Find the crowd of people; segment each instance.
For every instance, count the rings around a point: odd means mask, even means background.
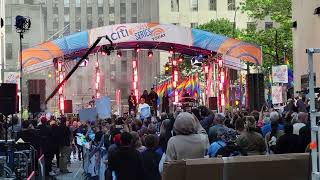
[[[104,173],[105,179],[133,180],[137,179],[154,180],[160,180],[163,169],[163,165],[165,161],[201,158],[260,155],[294,153],[302,153],[309,150],[308,146],[311,140],[310,116],[304,109],[293,108],[290,103],[281,111],[265,107],[260,111],[227,111],[223,113],[215,113],[204,106],[197,107],[188,112],[178,109],[173,113],[162,113],[160,117],[155,116],[139,118],[127,114],[121,117],[113,115],[111,118],[89,122],[80,121],[78,118],[70,119],[63,117],[57,118],[53,117],[49,119],[42,117],[37,120],[22,120],[20,129],[12,138],[21,139],[26,142],[30,142],[38,151],[44,154],[46,165],[46,175],[57,175],[51,168],[54,156],[61,173],[69,173],[68,166],[70,162],[70,157],[82,160],[84,147],[76,142],[77,134],[83,134],[91,145],[101,144],[107,150],[107,157],[103,160],[107,167]],[[4,130],[1,121],[0,136],[3,137]],[[12,118],[12,123],[16,124],[16,118]],[[89,132],[93,133],[95,138],[91,138]],[[148,97],[141,97],[142,102]]]

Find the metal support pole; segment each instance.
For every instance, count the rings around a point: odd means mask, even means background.
[[[21,117],[19,118],[22,118],[23,108],[23,93],[22,88],[23,90],[22,86],[23,88],[23,71],[22,56],[22,45],[23,33],[21,32],[19,33],[20,45],[20,115]]]
[[[314,90],[315,84],[314,80],[313,61],[313,54],[318,52],[313,51],[315,50],[311,48],[309,49],[307,49],[306,52],[308,55],[308,61],[309,81],[309,92],[310,106],[310,110],[311,130],[311,143],[315,143],[316,142],[318,144],[317,140],[318,128],[316,125],[316,120],[317,114],[315,108],[315,97]],[[312,180],[319,180],[319,176],[317,160],[318,160],[317,153],[317,148],[313,148],[311,153],[312,163]]]

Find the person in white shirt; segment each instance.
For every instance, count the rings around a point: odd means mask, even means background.
[[[299,133],[300,129],[306,125],[308,121],[308,113],[302,112],[301,111],[298,115],[297,123],[293,124],[293,134],[299,135]]]
[[[150,106],[145,102],[145,98],[141,97],[139,106],[138,107],[138,113],[137,117],[143,119],[148,117],[144,117],[142,113],[141,115],[141,110],[144,108],[149,107],[150,109]],[[142,114],[142,118],[141,116]]]

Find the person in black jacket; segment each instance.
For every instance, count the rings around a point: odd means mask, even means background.
[[[71,173],[67,168],[68,159],[68,155],[70,155],[71,147],[70,148],[71,142],[70,143],[71,137],[71,133],[69,129],[70,128],[66,126],[66,119],[65,117],[61,117],[61,123],[59,127],[58,128],[58,136],[59,146],[59,150],[61,154],[59,165],[61,174],[62,173]]]
[[[53,159],[55,155],[56,156],[57,162],[57,167],[59,168],[60,155],[59,148],[59,139],[60,137],[59,132],[60,134],[59,130],[59,126],[58,126],[56,121],[54,120],[53,119],[50,123],[51,128],[52,132],[52,149],[53,153],[52,157]]]
[[[161,159],[161,155],[156,152],[156,148],[158,145],[158,140],[157,136],[153,135],[147,135],[145,138],[145,144],[147,148],[147,150],[142,153],[143,163],[145,167],[145,169],[144,176],[145,180],[161,180],[161,176],[159,172],[159,163]]]
[[[115,171],[116,179],[119,180],[144,180],[144,168],[141,154],[131,146],[132,138],[133,138],[131,134],[126,132],[122,132],[120,140],[121,140],[120,148],[119,146],[114,152],[109,155],[108,160],[108,167],[111,172]],[[111,177],[107,177],[108,180]]]
[[[300,137],[297,135],[293,134],[293,126],[290,124],[286,124],[284,128],[284,130],[285,134],[279,137],[276,143],[275,153],[278,154],[295,153],[299,153],[304,152],[302,148]]]
[[[49,176],[49,172],[51,172],[51,166],[53,153],[52,144],[53,146],[52,137],[52,131],[49,125],[48,124],[46,117],[43,117],[39,120],[41,121],[41,125],[40,125],[36,128],[39,129],[40,145],[40,150],[43,155],[44,153],[45,165],[45,175],[48,176]]]

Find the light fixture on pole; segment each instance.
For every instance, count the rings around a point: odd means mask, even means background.
[[[20,111],[22,116],[23,108],[23,103],[22,101],[23,93],[22,89],[23,85],[23,72],[22,55],[22,45],[23,33],[24,33],[29,30],[30,30],[31,26],[31,21],[29,17],[26,17],[19,15],[17,16],[16,17],[16,25],[15,23],[16,28],[16,32],[19,33],[20,47],[20,104],[21,102]]]
[[[122,57],[122,53],[119,49],[117,52],[117,57],[121,58]]]
[[[153,52],[154,51],[150,50],[148,52],[148,57],[151,58],[153,57]]]

